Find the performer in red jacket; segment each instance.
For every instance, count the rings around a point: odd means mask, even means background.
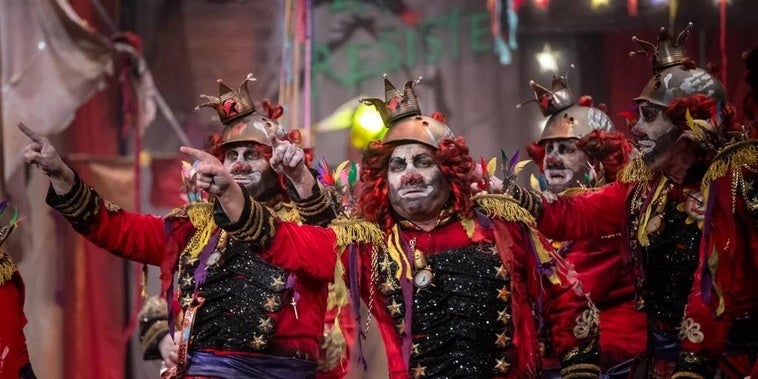
[[[2,311],[0,311],[0,379],[36,379],[30,363],[23,329],[27,322],[23,309],[24,303],[24,283],[11,257],[4,252],[3,244],[17,226],[17,215],[14,215],[7,224],[0,225],[0,304],[2,304]],[[8,201],[1,201],[0,206],[0,217],[4,214],[8,205]]]
[[[139,262],[160,266],[164,293],[174,294],[171,284],[174,273],[178,274],[179,302],[184,312],[176,366],[170,372],[170,376],[194,378],[314,378],[323,327],[328,283],[334,275],[316,276],[311,271],[291,270],[269,264],[260,259],[255,247],[232,237],[213,222],[213,203],[204,200],[200,192],[193,188],[186,189],[192,203],[166,217],[158,217],[127,212],[102,198],[79,178],[62,160],[48,140],[25,127],[19,126],[33,140],[25,149],[26,162],[38,165],[50,178],[49,204],[62,213],[77,231],[93,242],[119,256]],[[231,181],[227,184],[240,189],[244,187],[276,217],[297,222],[324,223],[331,219],[331,210],[303,161],[303,151],[283,140],[284,130],[275,119],[281,114],[281,107],[267,107],[267,114],[259,113],[248,94],[247,83],[253,79],[250,75],[236,92],[221,82],[219,98],[207,96],[209,101],[201,106],[213,106],[225,126],[221,138],[224,170]],[[291,201],[275,170],[284,171],[285,165],[291,181]],[[275,150],[281,159],[269,161]]]
[[[407,82],[402,93],[385,78],[386,100],[372,99],[363,100],[376,106],[389,129],[383,141],[374,141],[364,155],[360,178],[365,186],[359,201],[360,217],[337,218],[328,229],[279,221],[258,202],[229,186],[230,193],[221,193],[215,220],[237,240],[262,245],[261,258],[291,270],[307,270],[317,278],[335,273],[335,286],[349,285],[350,298],[355,305],[362,297],[385,342],[390,378],[457,377],[499,378],[533,378],[539,376],[539,356],[534,313],[550,317],[556,351],[561,357],[565,377],[597,377],[600,373],[596,331],[597,312],[565,270],[565,263],[531,226],[532,217],[501,194],[471,197],[473,162],[462,137],[454,137],[441,115],[422,116],[414,92],[414,81]],[[218,161],[198,150],[181,148],[202,159],[198,181],[204,187],[221,186],[230,181]],[[558,308],[576,310],[557,315]]]
[[[645,42],[641,43],[653,56],[655,74],[638,98],[640,118],[633,130],[640,152],[621,173],[619,181],[591,193],[571,197],[545,198],[510,184],[509,192],[539,216],[539,227],[546,235],[559,239],[595,237],[621,232],[631,255],[638,298],[636,305],[648,315],[648,360],[638,370],[657,378],[711,378],[718,368],[732,378],[748,376],[758,329],[755,316],[758,298],[755,253],[757,235],[755,214],[750,205],[754,202],[757,155],[756,141],[741,141],[741,134],[729,134],[735,110],[725,103],[725,94],[718,80],[684,57],[683,42],[689,27],[674,41],[663,29],[657,46]],[[564,217],[571,213],[570,223]]]
[[[535,95],[535,99],[547,121],[538,141],[527,146],[527,152],[538,164],[546,185],[545,192],[551,194],[575,195],[591,191],[602,184],[614,182],[618,171],[627,163],[631,147],[622,133],[615,131],[611,120],[602,109],[594,107],[590,96],[582,96],[577,104],[568,86],[566,77],[555,76],[550,90],[531,82]],[[646,319],[644,313],[637,311],[634,305],[635,293],[629,259],[624,250],[621,232],[592,239],[579,239],[553,243],[559,248],[558,253],[574,266],[584,290],[589,293],[600,312],[600,330],[601,366],[607,378],[622,378],[627,376],[635,358],[644,352],[646,340]],[[555,377],[558,372],[548,373],[542,377]],[[548,360],[544,365],[549,368],[553,360]],[[546,344],[546,354],[550,354],[549,344]],[[542,99],[554,99],[557,101],[539,101]]]

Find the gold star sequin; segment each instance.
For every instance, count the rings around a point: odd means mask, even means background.
[[[412,343],[411,346],[411,354],[415,356],[419,354],[419,344],[417,343]]]
[[[506,361],[506,358],[496,359],[496,363],[495,368],[499,373],[506,373],[509,371],[510,365],[511,364]]]
[[[384,293],[386,294],[391,292],[395,290],[397,287],[394,281],[389,277],[381,284],[380,285],[380,290]]]
[[[259,322],[258,329],[265,333],[269,333],[273,328],[272,319],[270,318],[259,318]]]
[[[264,306],[265,309],[270,312],[274,312],[277,309],[279,305],[279,300],[277,297],[273,296],[271,297],[267,297],[266,302]]]
[[[275,291],[280,291],[284,288],[285,284],[285,283],[282,276],[280,275],[280,276],[272,277],[272,281],[271,286],[274,290]]]
[[[400,314],[400,310],[401,304],[397,303],[395,299],[393,299],[391,303],[387,305],[387,307],[392,317]]]
[[[496,335],[496,339],[495,344],[500,347],[506,347],[509,343],[511,339],[507,336],[505,331],[501,332],[503,333],[497,334]]]
[[[395,325],[397,333],[402,335],[405,334],[405,324],[404,320],[401,320],[400,322]]]
[[[387,272],[389,272],[390,268],[392,262],[387,255],[384,255],[384,256],[383,260],[379,263],[380,269],[381,270]]]
[[[413,375],[414,379],[423,378],[421,377],[427,376],[425,372],[426,368],[425,366],[421,366],[420,363],[417,363],[417,366],[413,368]]]
[[[502,264],[498,267],[496,267],[497,272],[496,273],[496,277],[504,279],[506,278],[507,272]]]
[[[182,309],[188,307],[191,303],[192,299],[191,295],[187,294],[183,296],[180,301]]]
[[[192,282],[193,280],[192,276],[189,275],[182,278],[182,287],[188,287],[192,286]]]
[[[261,350],[265,348],[266,344],[267,344],[262,335],[260,336],[254,336],[253,342],[252,340],[250,344],[255,350]]]
[[[503,322],[501,323],[507,324],[511,317],[510,312],[509,314],[508,309],[507,307],[502,310],[503,311],[498,311],[498,316],[497,320]]]
[[[497,298],[502,301],[507,301],[510,294],[510,293],[505,285],[502,288],[497,290],[498,292]]]

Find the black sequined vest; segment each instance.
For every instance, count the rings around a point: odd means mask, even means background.
[[[210,349],[244,352],[266,352],[271,349],[270,338],[274,334],[276,326],[269,314],[280,311],[285,300],[287,278],[288,274],[281,268],[268,264],[246,245],[230,240],[226,246],[215,251],[221,254],[217,262],[209,262],[205,281],[198,289],[198,296],[205,298],[204,304],[199,308],[190,339],[189,350]],[[195,289],[195,279],[192,275],[199,262],[189,260],[184,254],[180,260],[182,274],[179,279],[182,306],[184,310]]]
[[[448,250],[426,257],[434,273],[433,285],[421,290],[414,290],[412,314],[412,344],[409,368],[411,377],[457,378],[466,377],[484,378],[507,374],[510,367],[513,330],[511,318],[510,276],[503,267],[498,253],[493,245],[471,245],[463,248]],[[405,310],[402,293],[394,277],[397,268],[394,263],[384,259],[379,265],[379,289],[387,298],[387,312],[395,319],[396,329],[402,336],[405,332],[403,318]]]

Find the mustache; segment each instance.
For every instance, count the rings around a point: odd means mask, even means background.
[[[253,170],[251,166],[247,164],[236,162],[231,166],[230,172],[232,175],[245,174],[249,174],[253,172]]]
[[[407,187],[420,186],[425,184],[424,178],[421,174],[417,173],[407,173],[402,176],[400,180],[401,187]]]

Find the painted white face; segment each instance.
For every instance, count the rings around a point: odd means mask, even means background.
[[[589,171],[587,154],[576,146],[577,139],[573,138],[561,138],[559,139],[550,139],[543,142],[545,149],[545,155],[543,159],[543,165],[544,173],[548,186],[548,190],[553,193],[559,193],[570,187],[577,187],[584,183],[584,177]]]
[[[639,104],[639,120],[631,130],[636,139],[638,148],[645,156],[658,154],[662,147],[660,146],[661,138],[670,132],[674,129],[674,125],[664,117],[662,111],[664,107],[645,101]]]
[[[407,220],[421,222],[438,217],[450,196],[449,184],[433,159],[432,148],[419,143],[398,145],[393,151],[389,160],[388,172],[389,200],[394,211]]]
[[[260,153],[252,143],[226,147],[224,151],[224,160],[223,165],[230,173],[236,182],[244,187],[255,197],[257,197],[266,190],[276,184],[276,177],[268,161],[263,154]]]

